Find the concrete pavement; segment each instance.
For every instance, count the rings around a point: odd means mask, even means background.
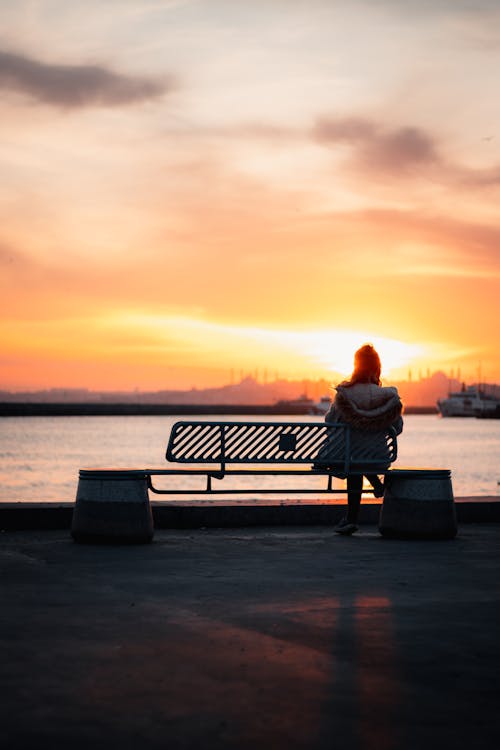
[[[364,526],[355,538],[338,537],[329,526],[180,530],[157,530],[151,546],[77,546],[66,530],[4,531],[0,536],[1,609],[0,624],[1,745],[10,750],[22,748],[170,748],[225,748],[417,750],[448,747],[492,750],[500,746],[499,692],[500,686],[500,524],[466,524],[452,542],[407,542],[382,539],[374,526]]]

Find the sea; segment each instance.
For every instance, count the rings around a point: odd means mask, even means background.
[[[156,416],[61,416],[57,417],[0,417],[0,502],[74,502],[80,468],[93,467],[166,468],[165,452],[171,427],[180,417]],[[418,467],[451,469],[455,497],[478,496],[500,496],[500,420],[485,420],[470,418],[443,418],[436,415],[407,415],[405,419],[403,432],[398,439],[398,458],[393,468]],[[156,480],[159,488],[192,489],[194,498],[203,485],[201,478],[168,477]],[[288,421],[287,417],[237,416],[224,418],[228,421]],[[254,478],[234,478],[238,487],[255,485]],[[309,488],[323,487],[324,478],[305,479]],[[298,421],[322,421],[321,417],[294,417]],[[205,416],[199,420],[211,421],[225,419]],[[266,487],[276,487],[271,477]],[[162,500],[176,496],[158,496]],[[296,486],[296,478],[289,480]]]

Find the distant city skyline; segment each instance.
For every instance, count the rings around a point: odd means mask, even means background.
[[[408,371],[461,368],[465,379],[500,381],[498,322],[500,318],[500,99],[498,92],[500,5],[489,0],[437,0],[433,2],[381,0],[278,0],[274,1],[122,0],[69,3],[65,0],[7,0],[0,4],[0,93],[2,181],[0,187],[0,389],[67,387],[145,389],[218,386],[231,369],[333,378],[349,374],[354,349],[369,340],[380,350],[387,381],[405,377]]]
[[[97,391],[85,389],[55,388],[39,391],[23,391],[11,392],[0,389],[0,402],[81,403],[101,402],[106,403],[122,403],[219,404],[272,405],[282,400],[297,399],[304,397],[317,401],[326,395],[334,396],[334,382],[323,379],[305,379],[291,380],[285,379],[269,380],[260,382],[251,375],[246,375],[239,382],[227,383],[212,388],[164,389],[157,391],[142,391],[138,389],[126,391]],[[464,383],[441,372],[433,372],[419,379],[410,378],[393,382],[398,388],[405,405],[410,407],[435,406],[438,398],[445,397],[450,391],[459,390],[463,387]],[[486,391],[500,397],[500,383],[481,384]]]

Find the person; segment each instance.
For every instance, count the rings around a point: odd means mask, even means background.
[[[403,430],[402,405],[397,389],[393,387],[382,387],[380,378],[381,374],[381,363],[379,355],[371,344],[365,344],[356,351],[354,357],[354,368],[350,379],[339,384],[336,388],[335,398],[325,417],[327,423],[343,422],[349,424],[356,431],[363,432],[367,438],[369,433],[379,433],[392,426],[398,435]],[[361,499],[363,475],[348,475],[347,480],[348,504],[347,515],[334,528],[338,534],[349,535],[358,530],[357,521]],[[384,488],[377,474],[369,474],[365,476],[373,486],[375,497],[382,497]],[[373,439],[377,439],[374,434]]]

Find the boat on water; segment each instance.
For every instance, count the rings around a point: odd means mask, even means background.
[[[479,417],[483,418],[496,416],[500,410],[500,400],[492,396],[485,393],[476,386],[463,387],[461,391],[449,394],[447,398],[437,400],[437,406],[440,413],[443,417]]]
[[[327,412],[331,405],[331,398],[327,395],[323,396],[316,402],[311,398],[304,394],[297,399],[281,400],[276,403],[276,408],[284,413],[297,414],[303,414],[324,416]]]
[[[320,415],[324,416],[329,409],[332,403],[331,397],[329,395],[325,395],[320,398],[318,402],[313,403],[309,412],[310,414],[315,415]]]
[[[299,397],[300,398],[281,400],[276,403],[276,407],[281,413],[296,414],[311,414],[315,404],[313,400],[304,394]]]

